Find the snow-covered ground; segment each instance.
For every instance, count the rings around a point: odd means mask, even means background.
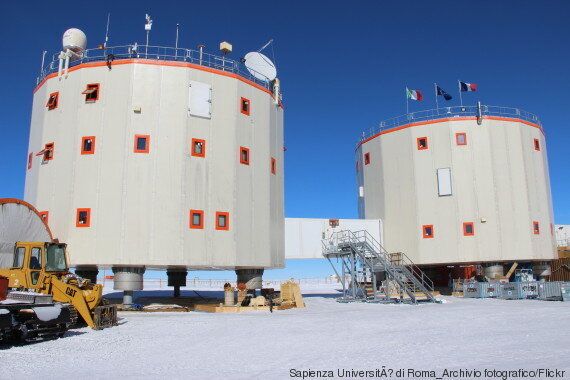
[[[181,313],[121,313],[119,327],[96,331],[86,328],[70,331],[64,339],[0,349],[0,379],[31,378],[37,376],[48,379],[78,377],[102,379],[127,378],[260,379],[280,379],[301,378],[302,372],[311,370],[334,371],[335,378],[339,378],[336,369],[381,371],[383,365],[395,379],[399,369],[423,371],[435,371],[435,376],[442,376],[444,369],[454,370],[463,369],[484,371],[484,369],[511,370],[540,368],[566,371],[562,378],[570,378],[570,303],[537,301],[514,301],[467,299],[441,297],[446,303],[418,305],[340,304],[334,300],[334,286],[321,285],[321,289],[309,286],[303,290],[307,307],[270,313],[262,312],[237,314]],[[380,373],[373,372],[345,378],[368,378]],[[479,379],[493,378],[490,373],[481,372]],[[446,378],[474,378],[465,376],[452,376]],[[200,289],[203,294],[208,295],[208,289]],[[188,289],[183,295],[193,295]]]

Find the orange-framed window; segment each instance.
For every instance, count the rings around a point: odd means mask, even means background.
[[[229,230],[229,212],[216,212],[216,216],[215,217],[216,221],[216,225],[215,226],[216,230]]]
[[[370,164],[370,154],[369,152],[364,154],[364,165],[366,165]]]
[[[192,138],[191,143],[191,155],[197,157],[205,157],[206,151],[206,141],[202,139],[196,139]]]
[[[423,225],[422,228],[422,236],[424,239],[429,238],[434,238],[434,226],[432,225]]]
[[[191,209],[189,213],[189,228],[192,229],[203,229],[204,227],[204,211],[202,210],[197,210]]]
[[[76,227],[90,227],[91,215],[91,209],[89,208],[78,208],[76,211]]]
[[[428,137],[418,137],[416,143],[417,141],[417,149],[420,150],[427,150],[428,148]]]
[[[135,135],[134,140],[134,153],[149,153],[150,147],[150,135]]]
[[[249,116],[250,115],[251,107],[251,102],[249,99],[242,97],[241,96],[240,105],[240,112],[245,115]]]
[[[30,152],[28,156],[27,169],[31,169],[32,168],[33,160],[33,152]]]
[[[240,149],[239,155],[240,159],[240,163],[245,165],[249,165],[250,163],[250,149],[246,147],[241,146]]]
[[[534,148],[536,151],[540,151],[541,150],[540,146],[540,142],[538,138],[537,140],[535,137],[534,142]]]
[[[41,211],[40,210],[39,215],[43,221],[47,224],[48,224],[49,218],[49,212],[47,211]]]
[[[276,173],[276,159],[273,157],[271,157],[270,166],[271,174],[275,175]]]
[[[464,146],[467,145],[467,134],[464,132],[460,132],[455,134],[456,141],[456,145],[460,146]]]
[[[93,84],[88,84],[86,85],[86,89],[81,93],[85,95],[85,102],[92,103],[97,101],[99,97],[100,88],[100,84],[98,83],[91,83]]]
[[[538,221],[533,221],[533,232],[535,235],[539,235],[540,233],[540,225]]]
[[[473,236],[475,235],[474,224],[473,222],[464,222],[463,225],[463,235],[466,236]]]
[[[46,106],[49,109],[47,110],[52,110],[57,108],[58,106],[59,96],[59,92],[54,92],[49,95],[48,100]]]
[[[55,146],[53,142],[49,142],[51,143],[47,143],[44,145],[44,149],[37,153],[36,156],[42,156],[42,159],[44,163],[53,159],[54,155],[54,148]]]
[[[95,143],[96,137],[94,136],[84,136],[83,138],[82,136],[81,147],[81,155],[87,155],[94,154],[95,152]]]

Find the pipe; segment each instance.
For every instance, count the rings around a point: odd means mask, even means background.
[[[63,66],[63,60],[64,56],[62,55],[65,53],[61,52],[58,58],[59,58],[58,73],[58,78],[60,78],[62,74]]]
[[[201,44],[199,46],[198,44],[199,52],[199,65],[202,65],[203,59],[203,50],[205,46]]]
[[[65,76],[67,79],[68,74],[69,64],[70,57],[70,53],[68,49],[65,54],[65,68],[64,70]]]

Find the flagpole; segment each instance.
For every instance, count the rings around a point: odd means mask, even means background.
[[[406,100],[406,114],[409,114],[409,100],[408,93],[408,89],[406,86],[405,90]]]
[[[437,85],[438,84],[434,83],[434,87],[435,95],[436,104],[437,114],[439,114],[438,98],[437,89]]]
[[[458,80],[458,85],[460,100],[461,106],[463,106],[462,98],[462,94],[460,80]]]

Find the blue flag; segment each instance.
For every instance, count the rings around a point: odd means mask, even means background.
[[[438,97],[439,96],[443,96],[446,101],[448,101],[452,99],[452,96],[445,91],[438,85],[436,85],[436,89]]]

